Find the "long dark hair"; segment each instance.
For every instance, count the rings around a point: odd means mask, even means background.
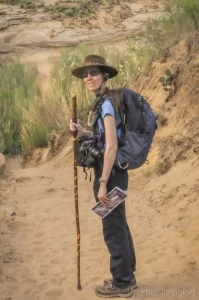
[[[105,89],[106,94],[106,98],[108,98],[111,102],[113,106],[116,113],[117,115],[120,111],[121,113],[121,110],[123,106],[123,88],[114,89],[110,89],[106,87],[106,91]]]
[[[111,102],[113,106],[116,113],[117,115],[120,112],[123,105],[123,88],[126,87],[127,83],[124,87],[116,89],[110,89],[106,86],[104,90],[104,94],[106,99],[107,97]],[[109,74],[103,70],[104,69],[99,67],[99,71],[100,70],[102,75],[104,79],[104,84],[109,78]]]

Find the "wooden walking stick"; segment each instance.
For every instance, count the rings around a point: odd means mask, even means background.
[[[76,218],[77,238],[77,289],[80,290],[81,290],[80,276],[80,233],[79,216],[78,197],[78,178],[77,174],[76,157],[75,152],[76,154],[76,146],[77,130],[73,132],[72,131],[73,139],[73,144],[74,164],[74,198],[75,202]],[[76,100],[76,96],[75,94],[72,98],[72,119],[73,123],[77,123],[77,117]]]

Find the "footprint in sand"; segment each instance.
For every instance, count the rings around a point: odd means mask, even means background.
[[[51,281],[52,284],[57,286],[58,284],[58,282],[56,278],[52,278]]]
[[[56,192],[56,189],[54,188],[49,188],[44,191],[47,193],[51,193]]]
[[[29,279],[27,282],[31,284],[36,284],[37,282],[37,280],[33,279]]]
[[[68,237],[68,233],[64,233],[66,234],[60,235],[60,239],[64,239]]]
[[[37,178],[41,179],[45,179],[50,180],[48,179],[52,180],[55,180],[55,178],[46,176],[38,176]]]
[[[60,264],[61,260],[60,257],[57,257],[51,260],[50,261],[51,264]]]
[[[48,285],[49,287],[49,282],[45,281],[45,282],[40,283],[38,286],[40,290],[44,290],[47,289]]]
[[[43,235],[43,232],[38,232],[40,233],[36,233],[35,236],[37,238],[43,237],[44,233]]]
[[[157,257],[150,257],[143,262],[146,264],[151,264],[152,262],[156,262],[157,261]]]
[[[19,177],[17,178],[16,179],[17,184],[18,183],[22,183],[26,181],[31,180],[31,178],[29,177]]]
[[[61,278],[59,278],[55,277],[57,278],[52,278],[51,280],[52,284],[58,286],[62,286],[63,282],[67,280],[67,277]]]
[[[42,264],[41,263],[40,268],[49,268],[49,265],[47,264]]]
[[[34,253],[38,253],[43,252],[45,251],[45,247],[36,247],[32,249]]]
[[[32,289],[30,288],[28,288],[24,290],[24,294],[27,295],[29,295],[31,293]]]
[[[33,241],[32,244],[38,245],[42,245],[43,243],[43,241]]]
[[[93,277],[88,279],[90,280],[88,281],[93,282],[99,282],[100,280],[100,278],[98,277]]]
[[[68,274],[73,273],[75,270],[76,272],[76,265],[74,264],[73,266],[69,267],[67,267],[67,270]],[[87,268],[84,269],[87,270],[91,267]]]
[[[54,289],[47,291],[45,294],[46,296],[54,298],[55,297],[61,297],[59,296],[63,295],[64,291],[61,289]]]

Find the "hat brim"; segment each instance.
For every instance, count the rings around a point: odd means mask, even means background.
[[[102,65],[91,64],[89,65],[80,67],[73,69],[72,73],[75,77],[83,79],[82,74],[84,70],[90,67],[97,67],[102,70],[109,74],[109,79],[114,77],[117,76],[118,72],[118,70],[110,66]]]

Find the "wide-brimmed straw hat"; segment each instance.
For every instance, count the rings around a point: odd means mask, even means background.
[[[94,66],[100,67],[98,68],[104,72],[109,74],[109,78],[113,78],[114,77],[118,74],[118,70],[115,68],[106,64],[106,60],[102,57],[97,55],[90,55],[86,57],[84,61],[84,65],[73,69],[72,73],[75,77],[80,78],[82,78],[82,74],[85,69],[86,68]]]

